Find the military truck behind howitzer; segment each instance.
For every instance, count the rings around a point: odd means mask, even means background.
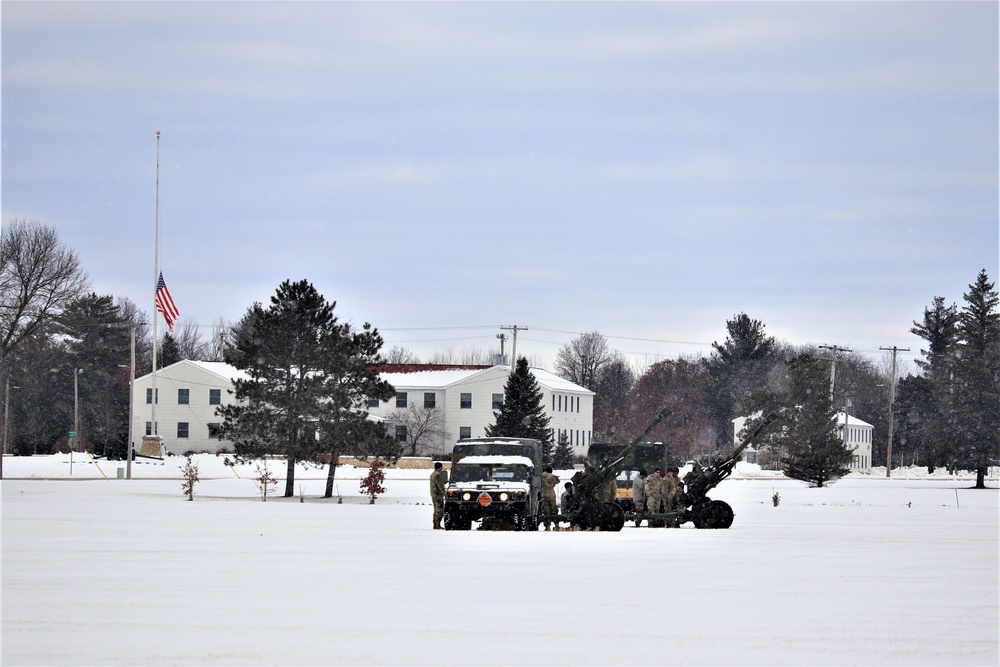
[[[607,531],[620,531],[626,520],[666,522],[672,525],[680,525],[690,521],[698,528],[728,528],[733,524],[734,514],[732,508],[723,501],[710,499],[707,494],[731,474],[742,453],[761,432],[778,418],[772,413],[727,457],[715,457],[704,465],[695,463],[693,469],[683,478],[683,486],[679,491],[680,505],[674,510],[664,513],[626,513],[619,504],[602,499],[601,493],[625,468],[628,462],[645,438],[670,412],[664,408],[641,434],[624,448],[618,456],[599,467],[590,467],[573,475],[575,494],[570,507],[563,509],[557,519],[588,529],[597,529]]]
[[[481,528],[498,527],[519,530],[537,530],[539,521],[539,494],[541,489],[542,445],[538,440],[513,438],[479,438],[462,440],[453,449],[451,473],[445,492],[445,507],[444,526],[446,530],[470,530],[474,522],[481,522]]]
[[[616,485],[616,502],[626,513],[634,511],[632,495],[632,484],[641,469],[650,474],[657,468],[665,471],[668,467],[679,464],[671,458],[667,444],[660,442],[643,442],[635,445],[630,454],[625,449],[629,446],[624,444],[595,443],[588,448],[587,461],[588,468],[599,469],[626,453],[622,470],[615,479]]]

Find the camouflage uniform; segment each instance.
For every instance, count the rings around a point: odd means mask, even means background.
[[[666,475],[663,481],[665,506],[667,511],[673,511],[676,506],[676,497],[678,486],[678,480],[674,475],[672,470],[668,470]],[[667,520],[667,527],[677,527],[678,523],[674,520]]]
[[[434,529],[442,529],[441,522],[444,516],[444,499],[445,489],[448,479],[448,472],[442,468],[434,471],[430,477],[430,494],[434,508],[433,521],[433,525]]]
[[[645,509],[645,476],[637,473],[632,483],[632,496],[634,511],[637,515],[642,514]],[[641,524],[641,519],[637,518],[635,522],[636,528]]]
[[[600,492],[600,499],[604,501],[613,503],[616,502],[617,496],[617,484],[616,479],[613,478],[606,483],[602,488]]]
[[[551,515],[558,514],[557,500],[555,488],[560,482],[559,478],[551,472],[547,470],[541,474],[542,485],[540,514],[545,515]],[[545,529],[550,530],[551,521],[545,521]]]
[[[663,477],[655,473],[646,477],[645,488],[647,512],[652,513],[661,513],[666,511],[665,481]]]

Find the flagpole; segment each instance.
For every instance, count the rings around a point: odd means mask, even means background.
[[[156,292],[158,284],[159,238],[159,224],[158,220],[159,206],[160,141],[160,131],[156,130],[156,170],[155,193],[154,232],[154,276],[153,280],[154,292],[154,299],[152,315],[152,362],[151,385],[151,420],[150,435],[158,442],[158,433],[156,409],[158,396],[156,383],[157,367],[157,321]],[[158,447],[157,455],[162,454]]]

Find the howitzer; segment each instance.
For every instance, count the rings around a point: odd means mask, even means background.
[[[559,518],[586,529],[598,528],[607,531],[620,531],[624,525],[625,517],[624,511],[618,504],[598,498],[600,490],[613,482],[624,469],[637,447],[668,415],[670,411],[664,408],[643,431],[624,448],[619,455],[601,466],[588,468],[574,474],[572,480],[574,491],[568,508],[563,508]]]
[[[683,479],[687,492],[678,491],[679,502],[674,510],[663,515],[642,515],[651,519],[664,518],[678,525],[691,520],[697,528],[728,528],[733,524],[734,514],[732,508],[724,501],[708,499],[707,494],[731,474],[745,449],[769,426],[779,418],[775,413],[770,413],[736,448],[727,458],[716,457],[706,466],[695,463],[694,468]],[[632,518],[640,519],[640,514]]]

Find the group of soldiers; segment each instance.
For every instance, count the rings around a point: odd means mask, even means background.
[[[684,485],[679,476],[679,468],[667,468],[665,475],[661,468],[656,468],[651,476],[641,469],[633,481],[632,496],[636,517],[635,526],[639,526],[642,521],[641,515],[666,513],[684,507]],[[441,462],[436,462],[430,480],[430,490],[434,508],[433,529],[442,529],[441,523],[444,513],[444,493],[448,478],[448,472],[443,470]],[[556,495],[556,488],[560,481],[550,467],[546,467],[542,475],[542,485],[540,514],[552,516],[559,513]],[[616,492],[615,480],[611,479],[605,488],[601,489],[601,500],[614,503]],[[573,493],[572,483],[567,481],[561,504],[565,510]],[[650,519],[648,523],[650,527],[661,525],[676,527],[680,524],[677,520],[658,521]],[[551,522],[545,521],[545,531],[550,530]]]
[[[679,477],[679,468],[668,468],[665,475],[661,468],[656,468],[652,475],[647,475],[646,470],[640,470],[637,477],[633,480],[632,497],[637,517],[635,523],[637,527],[641,524],[642,519],[638,517],[644,513],[655,514],[670,512],[683,507],[684,484]],[[648,526],[663,525],[670,527],[679,527],[679,522],[674,519],[663,522],[649,521]]]

